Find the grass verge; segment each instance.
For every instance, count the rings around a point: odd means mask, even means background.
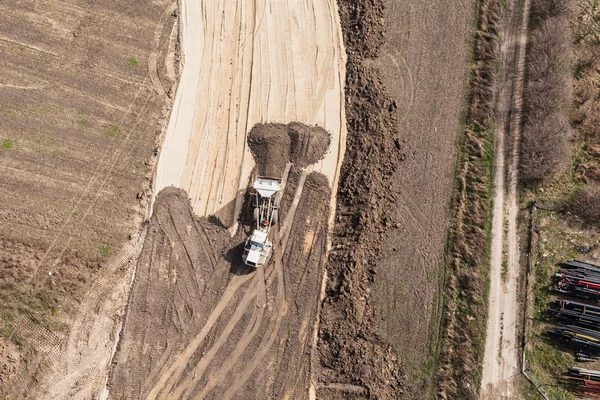
[[[465,113],[463,130],[460,136],[456,172],[456,186],[453,201],[454,216],[453,227],[449,235],[447,250],[443,336],[441,350],[439,374],[439,398],[475,399],[479,397],[480,368],[485,341],[487,302],[489,286],[489,250],[491,223],[491,204],[493,196],[492,179],[494,152],[494,88],[499,62],[497,26],[502,12],[502,2],[498,0],[481,0],[476,3],[476,15],[477,27],[473,40],[472,64],[468,105]]]
[[[536,1],[531,5],[538,8],[531,22],[531,29],[542,30],[555,20],[568,17],[568,29],[554,29],[552,39],[545,34],[540,46],[547,46],[549,42],[567,42],[573,46],[573,55],[568,66],[563,64],[549,70],[544,82],[529,81],[528,85],[542,87],[569,80],[571,107],[551,102],[543,107],[554,107],[553,114],[568,113],[571,132],[563,132],[564,140],[571,134],[570,165],[558,176],[550,171],[533,182],[529,181],[521,187],[521,201],[523,205],[536,201],[540,205],[535,222],[537,239],[530,251],[532,305],[531,322],[526,338],[526,365],[535,385],[554,399],[572,399],[577,398],[562,386],[559,380],[569,366],[580,365],[590,369],[600,369],[600,363],[577,363],[571,353],[544,339],[543,333],[556,323],[543,312],[554,297],[548,290],[550,278],[557,270],[556,262],[574,258],[599,262],[600,258],[598,247],[599,235],[596,222],[591,218],[585,203],[600,181],[600,164],[597,152],[600,144],[599,105],[596,99],[600,96],[600,82],[597,71],[600,66],[600,17],[597,2],[586,0],[554,1]],[[528,112],[537,105],[534,98],[527,107]],[[528,67],[535,59],[528,58]]]

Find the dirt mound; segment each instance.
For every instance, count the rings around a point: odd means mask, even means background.
[[[279,177],[282,175],[286,164],[290,159],[290,139],[286,125],[269,123],[270,124],[258,124],[253,127],[248,136],[248,145],[254,157],[256,164],[257,173],[262,176]]]
[[[375,266],[380,256],[380,250],[384,232],[394,223],[390,207],[385,207],[393,174],[401,160],[400,145],[395,126],[395,103],[388,97],[376,72],[363,63],[364,59],[375,56],[382,43],[383,33],[383,4],[350,0],[341,0],[339,4],[342,25],[348,58],[346,81],[347,148],[339,182],[336,222],[332,239],[332,248],[327,265],[328,279],[325,298],[322,306],[318,348],[321,367],[320,386],[327,389],[318,391],[317,398],[342,398],[344,389],[339,389],[336,396],[331,396],[332,389],[327,384],[334,383],[362,386],[366,389],[368,398],[393,399],[400,397],[403,386],[401,364],[391,346],[379,339],[374,330],[375,316],[371,301],[371,285],[375,278]]]
[[[272,123],[254,125],[248,136],[248,144],[256,162],[257,174],[265,176],[280,177],[284,171],[286,163],[290,161],[299,167],[303,168],[318,161],[323,158],[329,147],[331,140],[330,134],[322,128],[317,126],[312,127],[298,122],[293,122],[287,125]]]
[[[145,398],[152,387],[158,373],[168,367],[176,358],[181,350],[202,326],[214,305],[214,293],[224,289],[229,265],[223,258],[223,251],[231,240],[226,230],[209,222],[206,218],[199,218],[192,213],[188,196],[183,190],[169,187],[158,194],[142,252],[139,259],[124,326],[110,379],[111,397],[117,399]]]
[[[288,132],[291,143],[291,161],[298,167],[303,168],[318,161],[323,158],[329,147],[331,142],[331,136],[326,130],[318,126],[310,127],[304,124],[297,122],[288,123]]]

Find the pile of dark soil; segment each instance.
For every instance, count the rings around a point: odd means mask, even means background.
[[[330,144],[330,134],[322,128],[317,126],[311,127],[298,122],[293,122],[287,125],[271,123],[254,125],[248,136],[248,144],[256,162],[256,167],[258,175],[274,177],[280,177],[283,173],[286,163],[292,161],[298,168],[303,168],[318,161],[323,158]]]
[[[293,122],[288,125],[288,132],[291,143],[291,160],[298,168],[303,168],[318,161],[323,158],[330,145],[331,137],[329,133],[324,129],[318,126],[310,127],[298,122]]]
[[[144,245],[138,263],[119,346],[113,362],[110,379],[111,397],[118,399],[145,398],[154,385],[159,373],[169,367],[179,354],[180,349],[188,343],[205,322],[226,284],[229,263],[223,259],[224,251],[235,243],[225,229],[193,214],[187,193],[181,189],[170,187],[161,191],[157,196]]]
[[[347,148],[339,182],[336,222],[332,240],[332,249],[328,262],[328,280],[322,309],[318,348],[322,372],[319,378],[322,384],[343,383],[362,386],[366,389],[368,398],[392,399],[400,397],[402,390],[402,373],[400,361],[389,345],[381,341],[374,332],[375,319],[371,304],[370,287],[376,276],[375,268],[384,231],[394,223],[389,212],[384,206],[391,177],[401,159],[400,144],[395,128],[395,103],[387,96],[377,72],[363,62],[376,56],[383,41],[383,2],[340,0],[339,5],[348,58],[346,80]],[[320,390],[317,397],[323,399],[340,398],[340,392],[332,396],[331,391]]]
[[[267,124],[258,124],[253,127],[248,136],[247,142],[256,162],[257,173],[262,176],[277,177],[281,176],[290,157],[290,138],[287,132],[287,126],[283,124],[278,124],[271,123]]]

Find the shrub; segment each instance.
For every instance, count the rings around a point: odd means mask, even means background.
[[[525,181],[538,181],[556,176],[565,170],[570,160],[570,142],[571,130],[569,120],[569,114],[572,98],[572,87],[571,80],[573,61],[573,54],[570,34],[564,34],[570,31],[569,21],[571,7],[569,1],[545,0],[536,0],[532,5],[532,25],[534,29],[530,36],[530,43],[527,56],[527,81],[524,94],[526,109],[522,136],[520,161],[521,179]]]
[[[567,206],[567,209],[574,215],[578,217],[587,224],[600,226],[600,186],[598,185],[588,186],[588,190],[577,196],[573,202]]]

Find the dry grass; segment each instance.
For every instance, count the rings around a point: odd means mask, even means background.
[[[558,382],[566,367],[577,364],[571,354],[543,340],[542,334],[555,321],[548,321],[541,313],[552,298],[547,289],[552,274],[556,272],[556,262],[572,258],[595,260],[599,259],[597,225],[600,221],[600,106],[597,100],[600,96],[600,80],[597,72],[600,67],[600,14],[596,0],[590,0],[534,0],[532,28],[541,34],[551,34],[554,38],[545,37],[544,41],[552,40],[556,43],[570,43],[573,53],[570,59],[571,66],[562,65],[559,70],[562,75],[567,71],[567,78],[572,86],[566,106],[556,107],[556,99],[549,98],[544,100],[561,116],[547,116],[564,123],[565,113],[569,112],[567,120],[570,124],[572,153],[566,164],[567,170],[558,176],[546,175],[534,185],[526,185],[521,193],[522,205],[535,200],[553,210],[542,210],[538,211],[539,223],[539,238],[537,246],[532,249],[533,270],[534,317],[528,339],[530,349],[526,352],[530,370],[535,379],[553,398],[568,399],[574,398]],[[539,64],[540,59],[528,58],[528,63]],[[553,76],[545,79],[559,79],[559,83],[566,79]],[[560,56],[565,63],[565,55],[556,54],[555,58]],[[595,369],[595,367],[583,364],[582,366]],[[556,59],[547,62],[557,63]]]
[[[597,182],[587,187],[588,189],[576,196],[574,200],[568,204],[568,208],[569,212],[588,225],[600,226],[600,186]]]
[[[572,85],[571,74],[573,55],[570,35],[565,35],[569,30],[569,23],[572,17],[572,1],[558,0],[534,0],[532,4],[532,16],[530,22],[532,29],[527,57],[527,82],[524,95],[526,109],[522,137],[520,164],[520,177],[524,182],[539,181],[557,176],[568,168],[570,159],[570,148],[569,141],[571,134],[569,114],[572,97]]]
[[[455,222],[448,244],[448,270],[446,279],[444,337],[442,348],[439,388],[439,398],[449,398],[474,399],[479,397],[480,366],[483,355],[485,319],[481,317],[486,315],[488,264],[492,187],[494,128],[494,88],[498,58],[497,24],[501,14],[502,2],[495,0],[481,0],[478,5],[478,28],[475,34],[471,84],[468,110],[457,163],[457,187],[455,197]]]
[[[574,106],[571,115],[571,122],[574,132],[573,142],[576,149],[576,155],[573,161],[573,179],[583,186],[579,193],[571,198],[566,198],[567,210],[585,223],[595,225],[600,225],[600,104],[597,100],[600,95],[600,78],[597,72],[600,67],[600,27],[598,23],[600,19],[600,10],[596,1],[589,0],[580,0],[577,16],[572,24],[575,52],[575,79],[573,87],[573,94]]]

